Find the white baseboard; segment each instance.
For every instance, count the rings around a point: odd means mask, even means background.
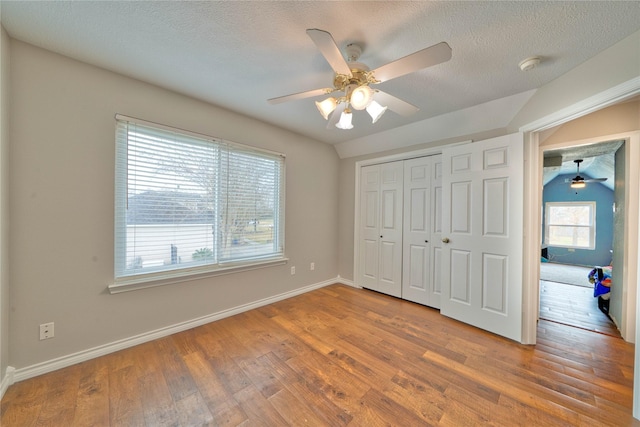
[[[159,329],[120,340],[26,367],[12,370],[10,381],[8,372],[2,382],[2,392],[13,383],[37,376],[108,354],[183,331],[244,312],[299,295],[333,284],[338,283],[349,285],[348,281],[339,277],[297,289],[250,303]]]
[[[339,274],[335,280],[338,283],[342,284],[356,288],[361,289],[361,287],[356,285],[355,284],[352,280],[342,278]]]
[[[6,370],[5,374],[0,383],[0,400],[2,399],[5,393],[9,386],[13,384],[15,382],[14,379],[15,368],[8,366]]]

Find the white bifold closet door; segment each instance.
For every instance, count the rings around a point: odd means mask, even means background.
[[[442,247],[441,237],[442,227],[442,168],[441,155],[433,155],[404,161],[404,203],[403,226],[403,259],[402,298],[408,300],[435,308],[440,308]]]
[[[360,168],[358,267],[358,284],[366,288],[440,309],[442,314],[520,342],[522,325],[523,183],[523,135],[518,133],[493,139],[443,148],[442,155],[438,155],[367,166]]]
[[[403,161],[393,162],[362,167],[360,179],[360,226],[359,259],[360,285],[366,288],[397,297],[401,297],[402,291],[402,240],[403,220],[402,216],[403,202]]]

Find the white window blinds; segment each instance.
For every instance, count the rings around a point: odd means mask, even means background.
[[[261,260],[282,258],[284,254],[284,156],[216,139],[120,116],[116,116],[116,161],[115,268],[116,282],[147,275],[152,279],[214,270],[229,264],[250,264]]]

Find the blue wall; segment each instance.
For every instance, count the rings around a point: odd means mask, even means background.
[[[575,252],[570,252],[568,248],[548,247],[548,255],[551,262],[589,266],[602,265],[609,265],[612,258],[611,252],[613,239],[613,199],[614,192],[600,183],[588,183],[584,189],[572,189],[565,179],[571,179],[575,175],[560,175],[544,186],[543,194],[543,246],[544,244],[544,203],[549,202],[596,201],[596,246],[594,250],[584,249],[575,249]]]

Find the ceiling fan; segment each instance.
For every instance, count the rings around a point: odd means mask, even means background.
[[[578,159],[573,161],[576,163],[577,169],[577,175],[571,179],[571,188],[584,188],[586,185],[586,183],[593,182],[603,182],[607,180],[607,178],[592,178],[586,179],[580,175],[580,170],[579,172],[580,165],[583,161],[583,159]]]
[[[371,85],[377,84],[450,60],[452,50],[446,42],[436,44],[372,70],[363,63],[357,62],[362,52],[361,47],[354,43],[347,45],[345,50],[346,60],[341,53],[331,34],[326,31],[318,29],[308,29],[306,32],[335,72],[333,87],[321,88],[269,99],[269,103],[274,104],[335,93],[335,95],[315,104],[327,122],[327,128],[353,129],[351,109],[360,110],[366,109],[374,124],[388,108],[401,115],[409,115],[418,111],[418,107],[377,89],[371,89]]]

